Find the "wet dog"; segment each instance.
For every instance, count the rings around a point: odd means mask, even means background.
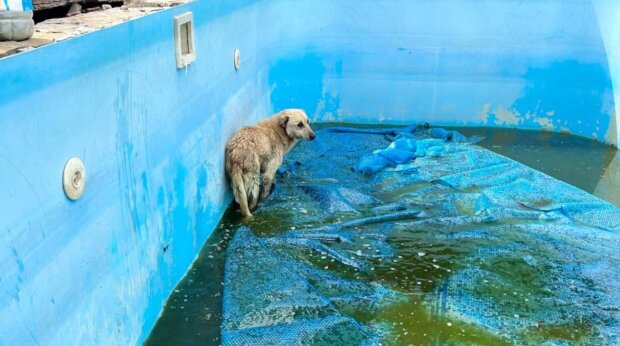
[[[226,161],[225,168],[230,180],[235,201],[239,204],[242,214],[246,217],[253,216],[250,211],[257,206],[259,199],[266,198],[270,194],[274,180],[275,174],[282,162],[284,155],[300,140],[313,140],[316,136],[309,124],[308,118],[303,110],[295,109],[288,109],[278,113],[254,126],[242,127],[234,137],[229,142],[226,149]]]

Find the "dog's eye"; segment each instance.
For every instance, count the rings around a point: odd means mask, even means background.
[[[304,126],[304,125],[301,121],[300,124],[299,122],[297,126],[300,128],[303,128]]]

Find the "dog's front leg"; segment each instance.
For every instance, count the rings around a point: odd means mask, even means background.
[[[262,182],[263,188],[261,192],[261,199],[265,199],[270,195],[273,184],[275,180],[275,175],[279,166],[280,166],[281,160],[273,159],[266,166],[262,178]]]

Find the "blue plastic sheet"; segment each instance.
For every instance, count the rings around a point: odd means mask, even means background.
[[[495,336],[517,344],[619,344],[620,319],[620,211],[613,206],[567,184],[472,144],[475,140],[445,129],[362,129],[334,128],[318,132],[317,142],[301,143],[291,152],[280,173],[277,192],[262,203],[249,227],[238,229],[228,249],[224,287],[222,334],[223,345],[290,344],[374,344],[406,337],[402,330],[386,319],[383,311],[420,301],[430,317],[464,322]],[[262,230],[260,220],[277,215],[296,226],[279,229]]]
[[[369,334],[355,320],[339,312],[332,303],[301,276],[284,265],[278,258],[274,256],[261,240],[255,237],[249,229],[243,228],[237,231],[234,239],[227,250],[229,259],[226,264],[222,333],[222,345],[265,345],[322,344],[358,344],[369,338]]]

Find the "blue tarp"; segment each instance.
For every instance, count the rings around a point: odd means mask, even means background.
[[[227,251],[223,304],[222,341],[224,345],[291,344],[377,344],[387,340],[403,344],[415,330],[406,331],[386,316],[385,311],[419,302],[431,318],[465,323],[496,337],[519,344],[617,344],[620,325],[620,210],[604,201],[507,158],[481,148],[457,132],[440,129],[359,129],[335,128],[319,131],[317,142],[301,143],[291,152],[280,173],[276,193],[262,203],[252,222],[237,231]],[[282,218],[285,228],[266,229],[260,225],[273,218]]]
[[[234,239],[228,249],[229,259],[226,266],[223,314],[222,343],[226,345],[281,345],[326,343],[331,344],[349,341],[356,344],[366,339],[368,334],[364,328],[353,319],[339,312],[326,297],[295,271],[291,270],[266,247],[263,241],[254,236],[248,228],[242,228],[237,231]]]

